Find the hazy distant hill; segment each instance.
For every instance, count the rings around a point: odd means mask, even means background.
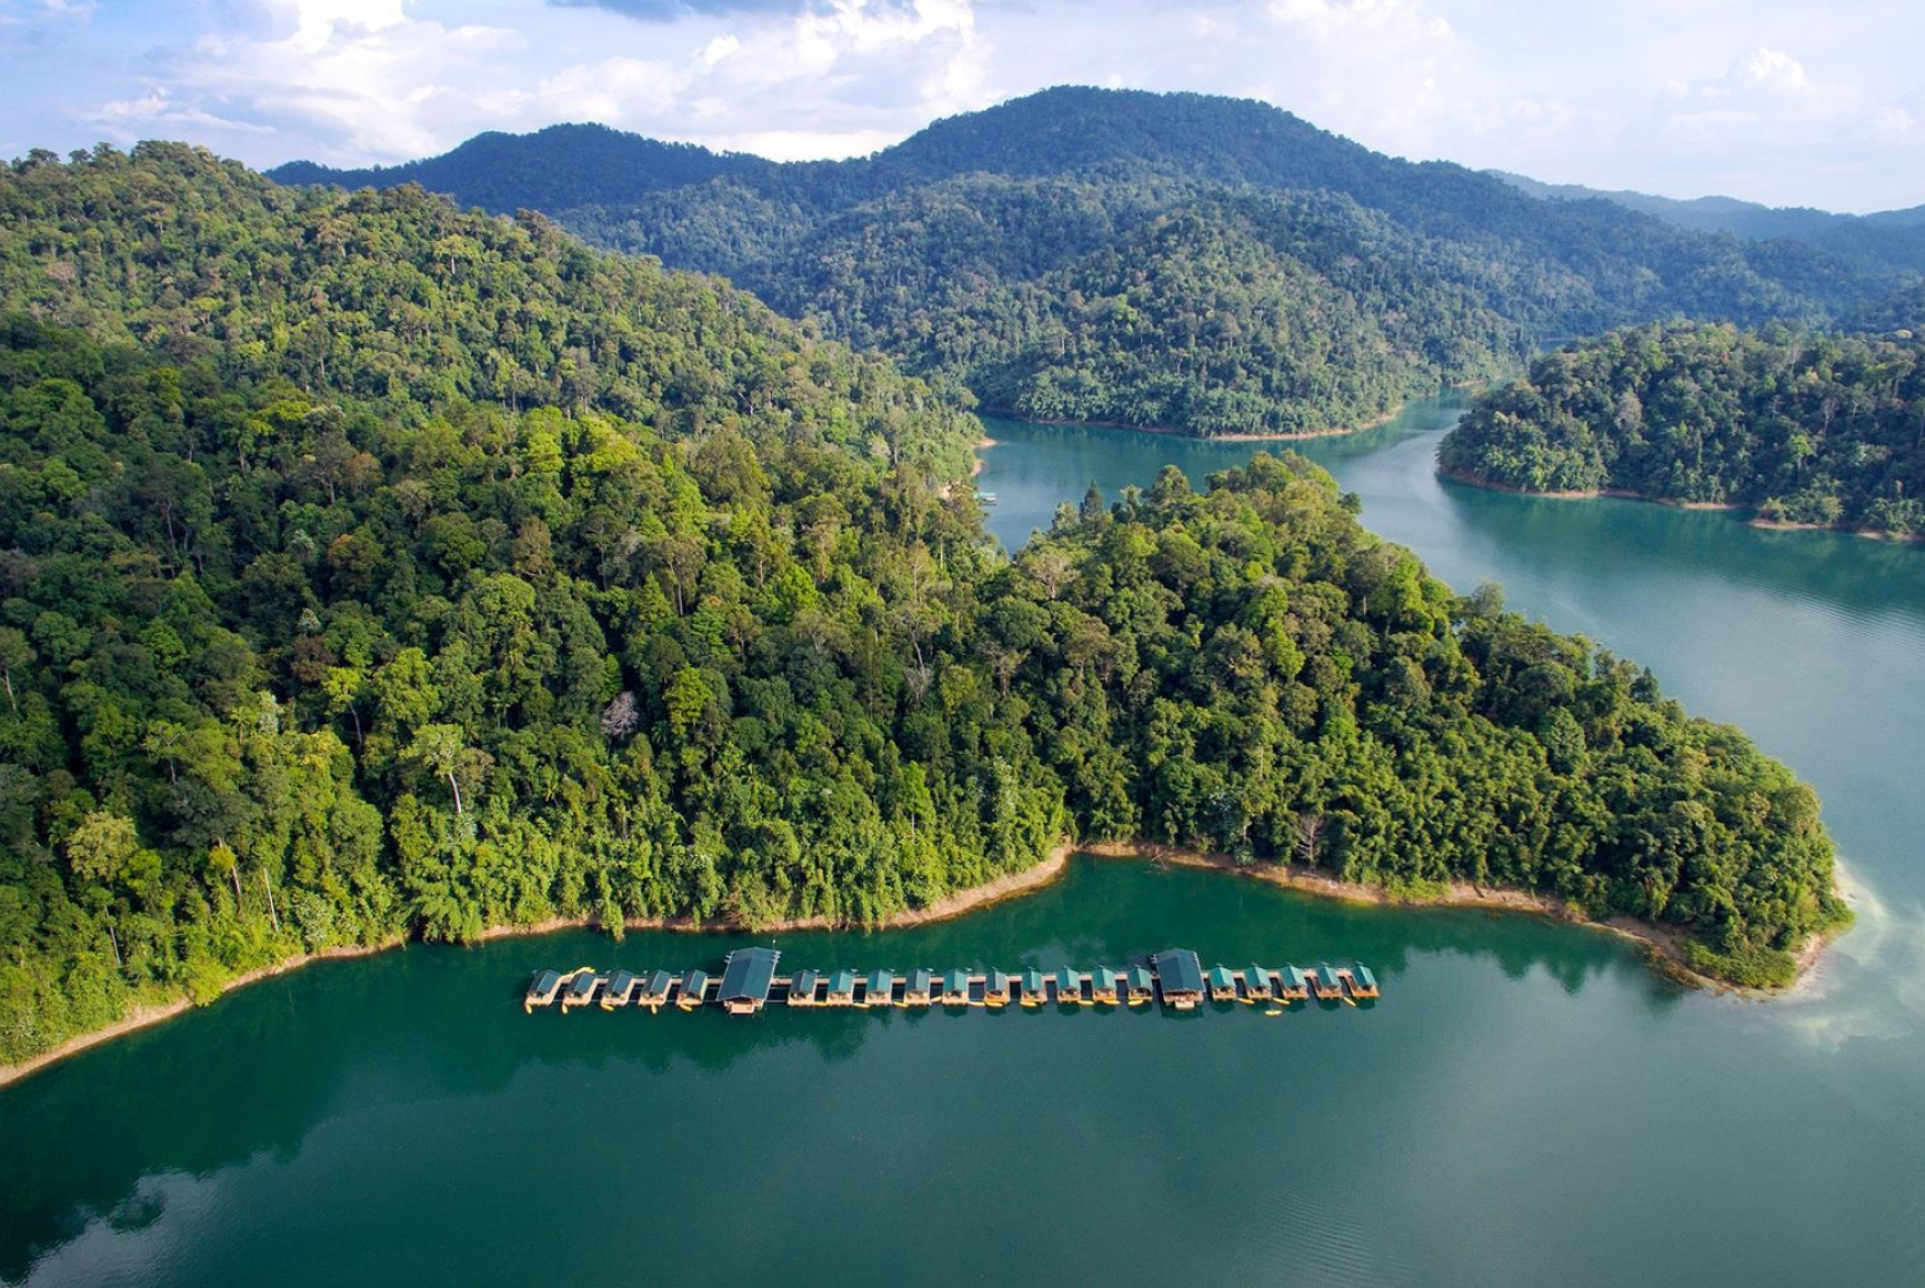
[[[342,170],[303,161],[290,162],[266,173],[279,184],[331,184],[347,188],[396,186],[411,182],[452,195],[460,204],[511,214],[520,208],[550,211],[582,205],[633,201],[655,191],[770,167],[770,161],[739,154],[718,154],[693,144],[662,142],[596,124],[566,124],[521,136],[488,131],[439,156],[388,167]]]
[[[1557,201],[1605,200],[1691,230],[1730,233],[1756,242],[1786,237],[1864,267],[1925,273],[1925,205],[1859,216],[1805,208],[1780,208],[1717,195],[1683,200],[1630,191],[1594,189],[1575,184],[1547,184],[1527,177],[1494,170],[1485,172],[1536,198]]]
[[[483,205],[541,208],[590,241],[734,278],[788,314],[816,316],[830,332],[893,354],[914,370],[972,387],[989,406],[1042,417],[1172,426],[1200,433],[1301,430],[1364,422],[1415,393],[1516,368],[1542,343],[1660,317],[1822,320],[1891,292],[1903,278],[1887,263],[1824,253],[1802,243],[1693,231],[1607,201],[1541,201],[1499,178],[1445,162],[1413,163],[1379,154],[1266,104],[1218,97],[1063,87],[937,123],[870,158],[785,165],[658,144],[598,127],[557,127],[520,139],[489,135],[434,161],[351,175],[298,164],[272,172],[282,182],[421,182]]]

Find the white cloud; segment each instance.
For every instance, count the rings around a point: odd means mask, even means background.
[[[184,10],[128,6],[85,21],[86,0],[0,0],[0,83],[10,83],[4,129],[26,146],[181,134],[260,164],[302,155],[346,165],[439,153],[484,129],[530,130],[562,120],[594,120],[648,134],[790,157],[868,152],[939,118],[1057,83],[1091,83],[1260,97],[1383,151],[1513,169],[1560,181],[1862,208],[1925,201],[1925,110],[1911,52],[1925,45],[1925,9],[1910,0],[1865,0],[1821,15],[1801,0],[1746,0],[1746,21],[1734,24],[1727,1],[1623,0],[1607,9],[1520,5],[1514,0],[1060,0],[692,0],[679,5],[626,0],[579,6],[512,0],[218,0]]]

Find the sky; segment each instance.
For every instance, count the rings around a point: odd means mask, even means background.
[[[484,130],[527,131],[561,121],[595,121],[657,137],[786,159],[868,154],[932,121],[1063,83],[1218,93],[1264,100],[1386,153],[1516,171],[1541,179],[1688,197],[1714,193],[1777,204],[1859,212],[1925,204],[1925,4],[1917,0],[1623,0],[1578,5],[1564,0],[532,0],[0,0],[0,156],[163,138],[190,140],[262,168],[299,157],[350,167],[435,155]]]

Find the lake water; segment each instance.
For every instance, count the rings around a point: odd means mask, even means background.
[[[1084,966],[1179,942],[1232,964],[1356,956],[1375,967],[1386,994],[1373,1009],[1308,1007],[1274,1019],[1242,1006],[1185,1018],[1149,1012],[771,1012],[749,1022],[711,1014],[521,1014],[518,993],[533,968],[680,966],[718,960],[732,939],[574,934],[320,964],[79,1057],[0,1094],[0,1279],[50,1284],[632,1283],[1791,1284],[1925,1283],[1925,804],[1925,551],[1827,535],[1757,532],[1727,517],[1622,502],[1556,503],[1440,485],[1430,461],[1458,405],[1436,401],[1364,436],[1305,445],[1363,500],[1366,525],[1415,549],[1454,586],[1501,581],[1513,605],[1647,663],[1695,710],[1740,724],[1817,786],[1845,857],[1860,921],[1799,996],[1766,1004],[1678,991],[1647,972],[1631,946],[1589,931],[1474,911],[1389,911],[1324,903],[1225,876],[1082,858],[1050,889],[941,926],[880,935],[782,935],[790,964]],[[992,527],[1011,546],[1095,480],[1112,496],[1173,460],[1199,479],[1259,448],[997,422],[981,486],[998,494]]]

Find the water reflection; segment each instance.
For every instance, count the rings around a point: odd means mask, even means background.
[[[869,1044],[915,1033],[911,1048],[932,1040],[1023,1044],[1066,1023],[1085,1035],[1129,1025],[1136,1040],[1179,1016],[1125,1008],[783,1010],[745,1021],[716,1011],[521,1013],[520,992],[534,969],[592,963],[602,970],[718,965],[738,939],[636,933],[619,945],[601,935],[566,933],[463,950],[416,945],[372,959],[323,963],[240,991],[203,1011],[86,1054],[0,1094],[0,1212],[0,1279],[21,1280],[39,1257],[99,1225],[127,1232],[163,1221],[168,1190],[142,1181],[172,1173],[201,1178],[263,1160],[290,1165],[316,1130],[343,1117],[477,1099],[517,1104],[545,1070],[638,1104],[707,1086],[742,1063],[786,1051],[823,1079]],[[1235,1003],[1200,1019],[1221,1031],[1212,1040],[1264,1040],[1267,1026],[1397,1023],[1400,1007],[1431,1009],[1471,964],[1491,965],[1513,982],[1543,975],[1568,997],[1607,977],[1617,993],[1662,1011],[1679,1003],[1679,991],[1643,970],[1636,953],[1610,939],[1526,916],[1471,910],[1397,911],[1314,899],[1244,879],[1124,861],[1078,858],[1061,883],[965,919],[898,933],[777,935],[787,965],[846,966],[857,970],[1000,966],[1015,969],[1121,962],[1179,941],[1227,964],[1365,960],[1387,993],[1373,1013],[1339,1004],[1295,1006],[1275,1021]]]

